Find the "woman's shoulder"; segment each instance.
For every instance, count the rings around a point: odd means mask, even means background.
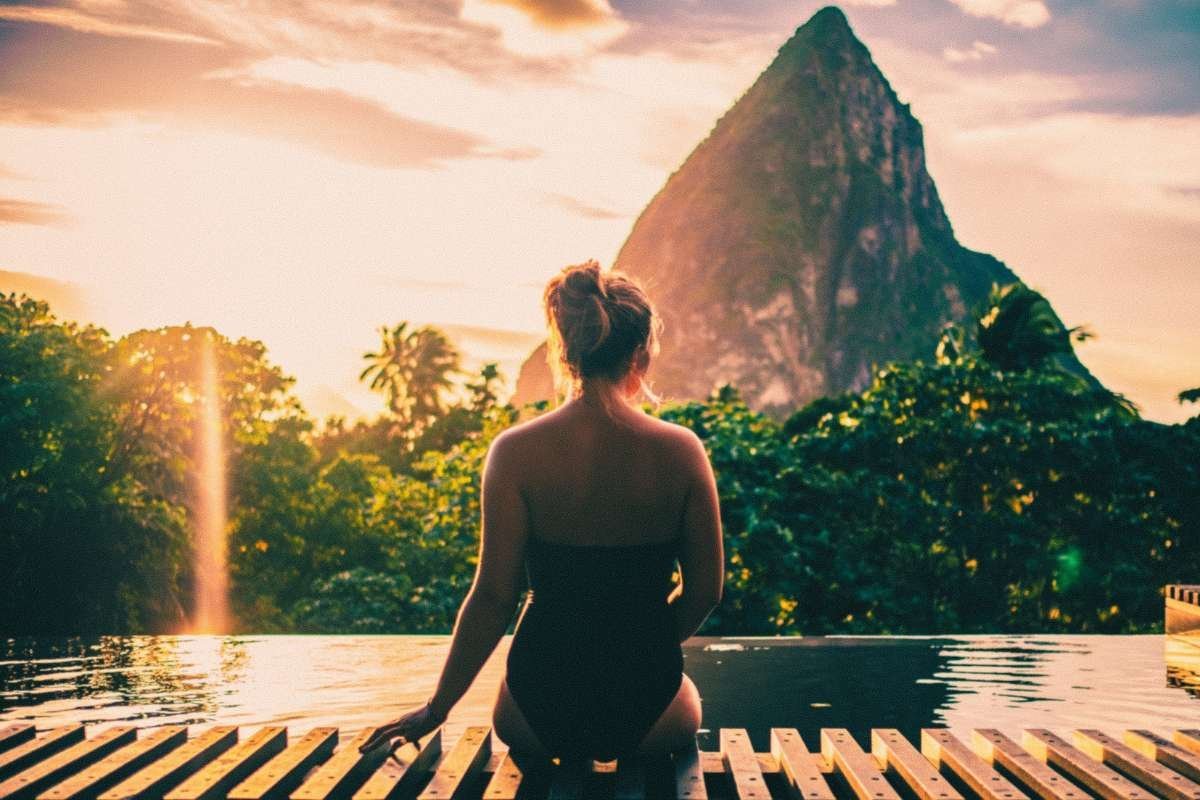
[[[646,419],[650,428],[651,434],[659,438],[670,446],[683,448],[687,450],[694,450],[697,445],[702,446],[701,440],[693,430],[684,425],[676,423],[646,414]]]

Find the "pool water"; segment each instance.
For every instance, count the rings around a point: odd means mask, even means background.
[[[716,731],[724,726],[748,728],[755,750],[767,751],[770,726],[797,727],[812,746],[821,727],[845,727],[865,743],[872,727],[894,727],[917,739],[921,727],[944,726],[966,734],[974,727],[996,727],[1014,737],[1030,727],[1170,730],[1200,726],[1200,644],[1158,635],[1114,636],[980,636],[936,637],[802,637],[696,638],[684,647],[685,668],[700,690],[705,710],[700,747],[717,750]],[[0,723],[32,719],[42,728],[67,722],[89,723],[287,725],[292,737],[319,725],[336,725],[346,738],[366,726],[382,723],[424,700],[433,689],[450,643],[448,636],[110,636],[91,638],[19,638],[0,641]],[[445,731],[452,741],[467,725],[488,724],[510,639],[505,638],[447,721]]]

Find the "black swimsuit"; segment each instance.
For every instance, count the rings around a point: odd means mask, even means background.
[[[634,545],[571,545],[551,542],[529,535],[526,551],[526,566],[531,592],[514,634],[506,664],[508,689],[541,743],[552,756],[593,758],[604,761],[632,754],[679,689],[683,675],[682,652],[677,637],[673,609],[665,600],[673,588],[672,578],[680,540]]]

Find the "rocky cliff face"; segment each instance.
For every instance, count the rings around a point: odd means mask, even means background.
[[[896,95],[838,9],[827,6],[796,31],[771,64],[659,191],[638,219],[613,266],[640,278],[664,317],[663,350],[651,369],[652,385],[669,399],[702,398],[721,383],[733,383],[753,408],[784,412],[819,396],[867,385],[873,364],[931,356],[942,323],[963,319],[986,295],[992,282],[1011,282],[1017,278],[996,258],[966,249],[957,242],[926,167],[921,125]],[[543,344],[523,364],[514,399],[518,403],[550,396],[551,383]]]

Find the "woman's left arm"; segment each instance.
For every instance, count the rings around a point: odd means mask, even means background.
[[[481,537],[479,558],[473,583],[458,613],[450,648],[434,693],[425,706],[381,726],[360,748],[363,753],[392,737],[403,736],[406,741],[416,741],[444,722],[450,711],[466,692],[504,634],[520,600],[524,549],[527,535],[528,516],[517,478],[519,471],[510,435],[506,432],[496,437],[488,450],[481,484]]]

